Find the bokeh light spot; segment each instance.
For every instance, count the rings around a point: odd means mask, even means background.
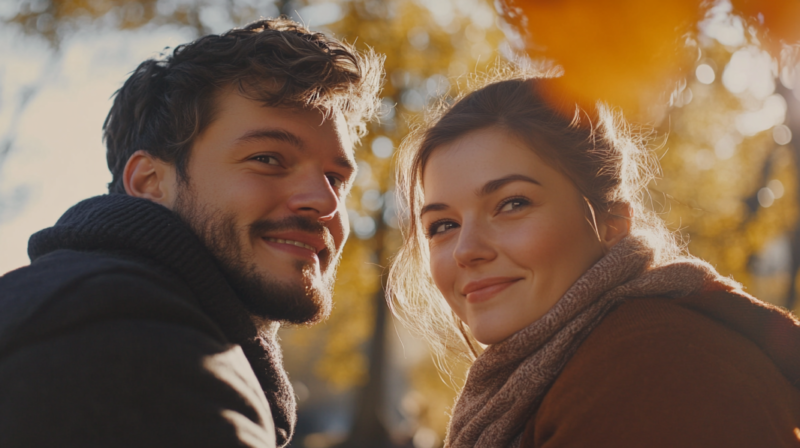
[[[430,41],[429,34],[424,28],[420,27],[414,27],[408,31],[407,36],[409,43],[416,49],[420,51],[427,49]]]
[[[774,195],[775,199],[779,199],[784,195],[785,191],[784,187],[781,181],[777,179],[773,179],[767,184],[767,188],[771,190]]]
[[[792,138],[792,133],[790,129],[785,125],[781,124],[773,128],[773,138],[777,145],[785,145],[791,142]]]
[[[438,436],[434,430],[424,427],[420,427],[416,432],[413,437],[412,442],[414,448],[432,448],[437,447],[439,443]]]
[[[362,194],[361,203],[362,207],[366,209],[371,211],[375,211],[380,210],[383,205],[383,199],[381,194],[379,190],[375,189],[371,189],[366,191]]]
[[[718,159],[722,160],[726,160],[731,158],[734,154],[737,146],[737,142],[731,137],[726,135],[717,141],[714,148],[714,152]]]
[[[710,65],[706,64],[700,64],[696,69],[696,77],[698,81],[704,84],[710,84],[714,82],[716,76],[714,70]]]
[[[775,92],[774,75],[772,71],[772,59],[769,54],[754,47],[747,47],[736,51],[731,57],[722,74],[722,83],[731,93],[740,94],[748,91],[757,98],[766,98]]]
[[[740,114],[736,117],[735,122],[737,130],[743,135],[750,136],[769,129],[773,127],[781,124],[785,121],[787,109],[787,104],[785,99],[779,94],[773,94],[766,98],[763,103],[761,109]]]
[[[773,204],[775,199],[775,195],[771,189],[767,187],[760,189],[757,194],[757,198],[760,205],[765,208],[769,207]]]
[[[715,161],[714,153],[707,149],[703,149],[698,151],[695,155],[695,162],[698,169],[704,171],[713,168]]]
[[[374,236],[376,230],[376,226],[375,222],[373,218],[369,216],[360,216],[353,220],[353,229],[358,237],[361,239],[368,239]]]
[[[379,158],[387,158],[391,156],[394,150],[393,142],[389,138],[384,136],[381,136],[374,139],[371,146],[372,151],[375,156]]]

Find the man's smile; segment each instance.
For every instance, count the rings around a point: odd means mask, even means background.
[[[297,230],[277,232],[271,232],[267,235],[260,237],[268,246],[288,253],[293,256],[302,258],[311,259],[321,264],[322,261],[327,261],[327,254],[329,254],[329,243],[324,231],[320,234]]]
[[[273,242],[285,244],[291,244],[303,248],[307,249],[316,253],[316,249],[314,247],[299,241],[289,240],[285,239],[265,237],[267,238],[263,238],[268,242]]]

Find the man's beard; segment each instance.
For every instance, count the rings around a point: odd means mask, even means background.
[[[318,222],[296,215],[278,221],[260,220],[248,225],[246,229],[237,228],[235,214],[211,209],[198,203],[195,193],[189,185],[183,185],[175,203],[174,211],[197,235],[215,258],[219,267],[236,293],[250,312],[261,318],[298,324],[312,324],[324,320],[330,313],[332,305],[332,289],[339,257],[328,229]],[[327,268],[321,279],[317,277],[313,265],[298,259],[294,264],[302,279],[300,284],[281,281],[260,270],[254,259],[247,257],[242,236],[248,237],[248,241],[258,241],[269,231],[298,230],[324,236],[326,248],[319,253],[320,268]]]

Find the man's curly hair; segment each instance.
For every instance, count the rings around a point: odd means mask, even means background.
[[[109,185],[109,193],[125,193],[122,178],[124,168],[131,155],[138,150],[144,150],[160,159],[174,164],[180,181],[188,180],[186,169],[193,143],[215,118],[215,95],[226,86],[236,86],[242,95],[273,107],[291,107],[316,109],[328,116],[333,113],[343,113],[354,141],[365,134],[367,121],[373,118],[378,108],[384,61],[370,49],[360,52],[350,45],[311,31],[290,19],[280,18],[258,21],[220,35],[208,35],[193,42],[176,47],[172,54],[162,59],[150,59],[142,62],[115,95],[113,105],[104,123],[104,140],[107,147],[107,162],[114,179]]]

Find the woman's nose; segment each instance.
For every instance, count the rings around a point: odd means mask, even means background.
[[[493,260],[497,254],[492,245],[490,236],[486,230],[477,225],[465,223],[462,223],[457,244],[454,250],[453,256],[457,263],[463,267],[467,267]]]

